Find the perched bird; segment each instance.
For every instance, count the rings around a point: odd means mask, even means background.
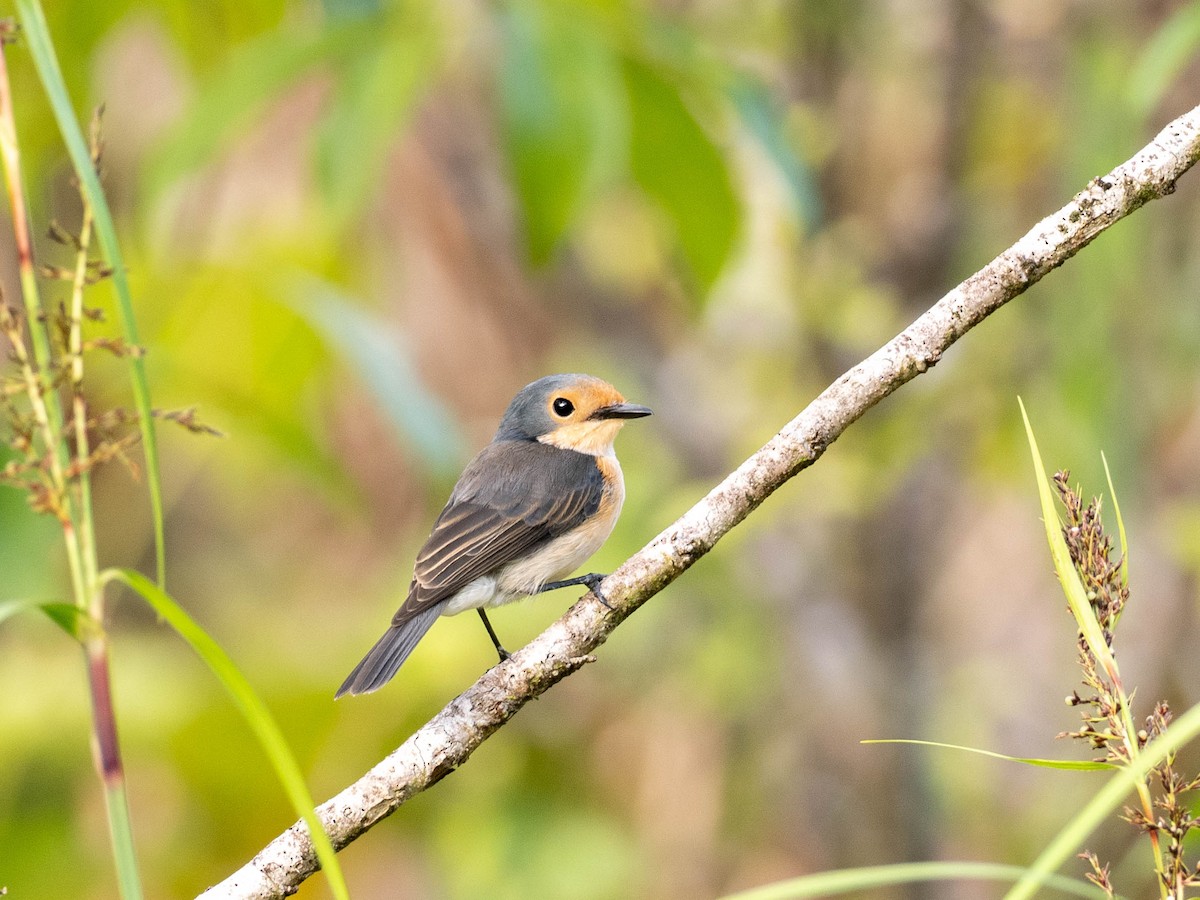
[[[544,377],[521,389],[509,406],[492,441],[467,465],[417,558],[408,594],[385,633],[341,685],[336,696],[373,692],[390,680],[437,617],[476,608],[502,661],[508,657],[486,616],[485,609],[560,587],[586,584],[604,605],[597,586],[604,576],[594,573],[560,581],[594,554],[611,533],[624,501],[624,481],[612,444],[625,420],[651,415],[650,408],[628,402],[606,381],[583,374],[561,374]]]

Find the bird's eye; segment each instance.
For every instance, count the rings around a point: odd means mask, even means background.
[[[564,397],[560,397],[553,400],[552,408],[555,414],[560,417],[565,418],[572,414],[576,408],[571,401]]]

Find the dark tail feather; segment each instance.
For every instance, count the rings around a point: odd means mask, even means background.
[[[423,611],[401,624],[391,626],[348,676],[335,695],[335,700],[346,694],[358,695],[377,690],[390,680],[434,622],[441,610],[439,605]]]

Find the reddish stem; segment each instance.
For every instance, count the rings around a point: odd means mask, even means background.
[[[109,660],[106,644],[100,640],[91,640],[84,646],[87,656],[94,725],[94,748],[96,767],[107,787],[123,781],[123,768],[120,753],[114,707],[112,700]]]

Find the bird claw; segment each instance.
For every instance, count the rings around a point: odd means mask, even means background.
[[[606,608],[612,612],[614,609],[600,589],[600,585],[607,576],[598,574],[595,574],[588,577],[585,582],[593,596]]]

